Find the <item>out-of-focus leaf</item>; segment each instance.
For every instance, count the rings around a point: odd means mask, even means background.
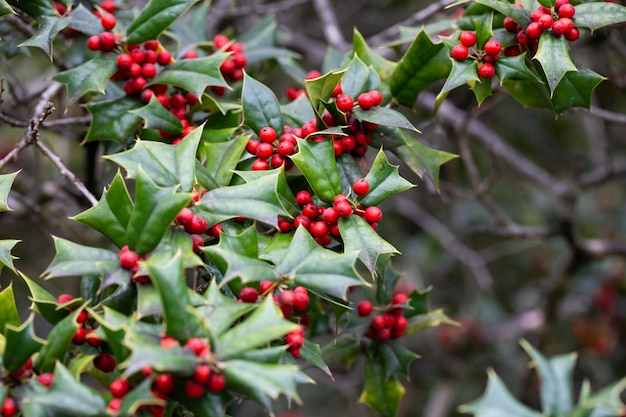
[[[68,93],[69,104],[71,104],[89,92],[96,92],[104,94],[106,84],[110,78],[117,70],[117,63],[113,60],[108,60],[102,57],[98,57],[88,61],[74,68],[53,75],[52,79],[66,85]],[[119,117],[118,113],[113,117]],[[109,125],[112,120],[108,120]]]
[[[39,21],[40,25],[36,33],[30,38],[19,45],[20,46],[26,46],[37,47],[43,50],[46,55],[52,60],[53,50],[53,41],[60,31],[69,25],[71,19],[67,16],[63,17],[49,16],[42,16]]]

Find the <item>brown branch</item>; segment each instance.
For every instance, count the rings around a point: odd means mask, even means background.
[[[328,44],[341,51],[345,51],[351,48],[344,38],[339,27],[336,15],[334,11],[332,3],[328,0],[313,0],[313,5],[320,19],[323,32]]]

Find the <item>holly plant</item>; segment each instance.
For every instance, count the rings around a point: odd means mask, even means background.
[[[89,205],[69,219],[99,233],[107,242],[97,247],[53,235],[55,255],[37,280],[14,266],[12,248],[29,242],[0,240],[0,267],[6,267],[28,286],[31,315],[24,321],[18,313],[12,284],[0,292],[0,400],[2,416],[223,416],[247,398],[270,412],[279,396],[299,403],[298,386],[314,382],[304,369],[314,366],[332,378],[331,367],[351,367],[359,356],[366,358],[360,400],[385,417],[396,415],[404,390],[401,381],[418,355],[405,347],[404,336],[451,321],[443,311],[428,309],[428,289],[406,291],[396,286],[401,277],[389,262],[400,252],[377,232],[387,200],[414,187],[390,160],[437,188],[440,167],[457,156],[428,145],[402,107],[413,107],[420,91],[444,79],[437,105],[458,86],[469,85],[480,104],[491,96],[493,79],[524,105],[561,112],[573,106],[589,107],[591,93],[603,77],[571,60],[569,45],[588,32],[626,20],[626,8],[614,3],[526,2],[513,4],[498,0],[478,0],[467,5],[449,35],[436,40],[422,28],[397,63],[387,60],[371,49],[356,30],[351,51],[331,54],[323,71],[303,72],[294,53],[278,46],[279,28],[271,15],[238,37],[227,31],[209,39],[201,28],[212,10],[208,2],[185,0],[150,0],[137,9],[118,1],[0,0],[0,14],[14,30],[5,32],[0,47],[4,55],[44,52],[54,65],[55,73],[44,75],[46,86],[23,139],[0,163],[1,169],[25,147],[33,144],[52,160]],[[81,138],[83,146],[99,145],[112,172],[103,190],[88,190],[41,141],[38,133],[54,110],[51,100],[63,86],[67,99],[56,104],[80,112],[89,122]],[[488,398],[466,408],[475,415],[495,415],[490,403],[503,400],[507,413],[518,409],[492,375]],[[299,84],[282,97],[263,82],[266,68],[279,67]],[[571,369],[571,357],[547,362],[531,349],[542,373],[555,374],[558,386]],[[76,280],[81,292],[53,294],[40,280]],[[9,210],[9,191],[19,171],[0,175],[0,209]],[[49,323],[47,336],[34,331],[35,319]],[[585,391],[580,398],[584,407],[597,400]],[[325,345],[318,344],[326,335],[333,339]],[[573,408],[568,401],[553,406]]]

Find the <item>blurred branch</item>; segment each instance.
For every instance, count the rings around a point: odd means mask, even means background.
[[[329,45],[341,51],[345,51],[350,49],[350,45],[345,40],[339,28],[339,25],[332,5],[329,0],[313,0],[313,4],[322,23],[322,28],[326,39]]]
[[[207,35],[211,38],[217,31],[219,25],[223,18],[227,15],[231,0],[218,0],[211,5],[211,10],[207,17],[206,28]]]
[[[592,105],[590,108],[590,114],[597,117],[607,121],[623,124],[626,124],[626,115],[605,110],[598,107]]]
[[[579,180],[579,185],[583,188],[588,188],[599,185],[607,181],[616,177],[626,175],[626,163],[617,163],[615,164],[608,164],[600,166],[592,171],[589,172],[582,175]]]
[[[239,6],[224,14],[230,17],[244,16],[252,14],[263,15],[272,14],[295,7],[299,5],[308,3],[308,0],[285,0],[262,4],[254,3],[251,5],[245,5]]]

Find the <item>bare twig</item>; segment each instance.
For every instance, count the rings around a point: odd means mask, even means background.
[[[598,107],[592,105],[590,109],[591,114],[607,121],[623,124],[626,124],[626,115],[605,110]]]
[[[48,120],[43,123],[43,127],[50,128],[68,125],[73,124],[89,124],[91,121],[91,115],[84,115],[86,116],[81,116],[61,118],[52,120]]]
[[[285,0],[264,4],[242,5],[235,8],[225,13],[225,16],[231,17],[246,16],[252,14],[262,15],[275,13],[289,9],[308,2],[308,0]]]
[[[616,163],[614,164],[609,164],[600,166],[592,171],[582,175],[579,180],[579,185],[583,188],[588,188],[599,185],[613,178],[626,175],[626,163]]]
[[[332,5],[329,0],[313,0],[313,4],[322,23],[322,28],[328,44],[341,51],[345,51],[349,49],[349,45],[345,40],[339,28],[339,25]]]

